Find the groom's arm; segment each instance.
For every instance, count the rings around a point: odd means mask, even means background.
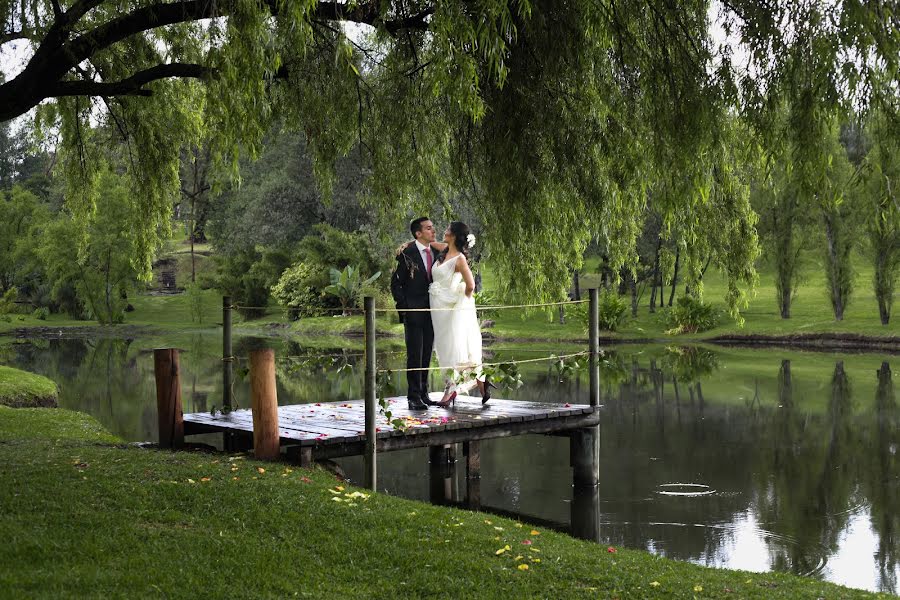
[[[407,268],[405,255],[401,252],[397,257],[397,264],[391,278],[391,292],[397,308],[402,309],[407,308],[405,289],[406,284],[409,279],[409,269]],[[403,313],[400,313],[400,322],[403,322]]]

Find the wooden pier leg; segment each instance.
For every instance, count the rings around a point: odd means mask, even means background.
[[[450,457],[455,456],[454,445],[439,445],[429,447],[429,499],[434,504],[447,504],[455,500],[454,486],[456,477],[455,468],[455,461],[451,462]]]
[[[376,402],[376,339],[375,308],[374,297],[368,296],[364,298],[364,332],[365,354],[364,407],[365,411],[364,486],[373,491],[377,491],[377,443],[376,420],[377,409]]]
[[[571,505],[571,534],[575,537],[600,543],[600,518],[599,485],[573,487],[573,499]]]
[[[159,439],[160,447],[177,449],[184,446],[184,430],[180,380],[179,355],[177,349],[154,349],[154,362],[157,400]]]
[[[256,458],[269,460],[278,458],[280,454],[280,443],[278,427],[277,398],[274,356],[274,350],[270,349],[252,350],[250,356],[250,369],[251,399],[253,426],[254,454]]]
[[[223,300],[223,397],[222,399],[223,407],[226,411],[232,407],[233,403],[233,367],[234,359],[232,347],[232,312],[231,297],[224,295]]]
[[[480,484],[481,480],[480,457],[480,441],[475,441],[463,442],[463,451],[466,461],[466,501],[468,508],[475,510],[479,510],[481,506]]]
[[[598,425],[573,431],[570,436],[570,453],[573,470],[573,501],[571,507],[571,521],[572,535],[580,538],[600,542],[599,482],[599,470],[600,430]]]
[[[575,487],[596,486],[599,482],[599,425],[575,430],[570,435],[570,453],[573,470],[573,483]]]
[[[589,402],[590,406],[598,406],[600,402],[599,352],[599,301],[597,288],[589,288],[589,377],[590,381]]]

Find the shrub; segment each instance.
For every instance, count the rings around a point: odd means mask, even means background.
[[[381,271],[377,272],[372,276],[363,280],[359,269],[348,265],[341,271],[334,268],[330,269],[331,285],[327,286],[323,291],[327,294],[335,297],[340,301],[344,316],[349,315],[349,309],[356,304],[361,294],[362,290],[369,286],[380,277]]]
[[[598,321],[600,330],[611,331],[616,331],[619,326],[624,322],[628,307],[628,302],[616,293],[610,290],[605,290],[599,294],[598,303],[598,310],[599,316]]]
[[[675,306],[668,313],[666,319],[667,323],[670,328],[666,333],[670,334],[693,333],[709,330],[718,324],[720,317],[719,311],[711,305],[706,303],[699,299],[691,296],[683,296],[678,299]]]
[[[285,270],[278,281],[271,289],[271,294],[281,306],[285,307],[288,317],[293,320],[301,318],[319,315],[324,307],[319,291],[315,287],[315,283],[319,276],[319,271],[302,261]]]
[[[33,311],[32,315],[36,318],[40,320],[46,320],[49,315],[49,309],[46,307],[39,307]]]
[[[12,287],[0,296],[0,314],[11,313],[16,312],[17,308],[16,304],[16,300],[18,296],[18,290],[16,287]]]

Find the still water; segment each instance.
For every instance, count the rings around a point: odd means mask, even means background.
[[[595,494],[592,507],[599,506],[600,540],[605,544],[643,549],[669,557],[711,566],[760,571],[788,571],[859,588],[896,593],[900,591],[900,414],[894,388],[900,363],[899,355],[810,353],[785,350],[738,350],[701,347],[624,346],[608,349],[601,366],[602,400],[599,500]],[[165,339],[137,338],[31,339],[0,347],[0,362],[46,375],[60,384],[60,406],[90,413],[113,432],[131,441],[154,440],[156,424],[152,347],[181,347],[184,411],[210,411],[222,402],[220,339],[211,333]],[[566,530],[582,511],[573,495],[568,440],[534,435],[482,442],[481,504],[487,509],[520,515],[525,519]],[[277,339],[237,338],[235,355],[261,343],[276,347],[279,403],[284,404],[360,398],[362,366],[359,349],[311,348],[300,342]],[[547,363],[522,365],[523,387],[498,394],[508,398],[564,402],[588,402],[587,372],[562,373]],[[427,451],[420,449],[381,455],[378,482],[387,493],[429,500]],[[489,361],[519,359],[580,350],[572,347],[494,347],[488,350]],[[358,483],[362,477],[361,459],[339,461],[348,476]],[[249,406],[247,381],[237,378],[234,395],[240,407]],[[386,352],[378,357],[381,365],[401,366],[402,352]],[[466,484],[460,478],[455,485],[464,497]],[[396,391],[403,392],[401,377],[396,376]]]

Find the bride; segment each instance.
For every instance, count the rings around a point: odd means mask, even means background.
[[[429,288],[430,302],[431,315],[434,332],[434,346],[440,367],[457,378],[464,373],[475,373],[475,380],[454,385],[452,378],[448,379],[443,398],[436,406],[448,407],[454,403],[458,393],[466,392],[477,386],[482,398],[482,404],[486,404],[490,398],[490,388],[496,387],[482,375],[482,339],[473,296],[475,282],[468,261],[467,251],[474,245],[475,239],[467,225],[461,222],[451,222],[443,235],[443,242],[432,242],[431,246],[442,253],[432,271],[432,282]]]

